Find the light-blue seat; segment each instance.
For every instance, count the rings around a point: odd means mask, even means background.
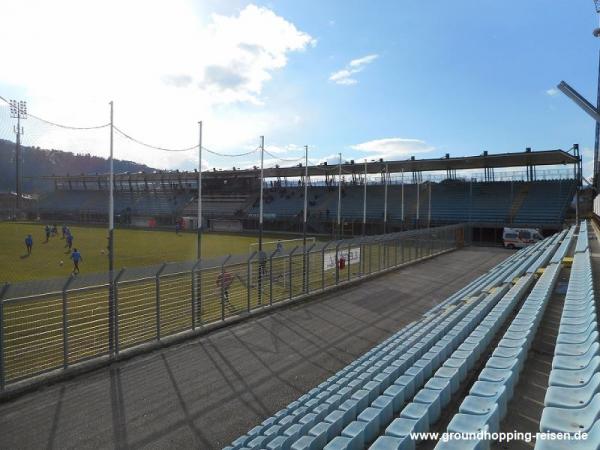
[[[352,442],[350,438],[340,436],[336,436],[333,440],[328,443],[324,448],[324,450],[347,450],[349,449]]]
[[[459,412],[461,413],[473,415],[479,415],[487,417],[486,423],[488,424],[490,432],[495,432],[499,431],[499,427],[500,421],[498,405],[496,403],[495,399],[490,397],[482,397],[474,395],[467,395],[462,402],[459,408]]]
[[[450,380],[446,378],[441,378],[434,376],[425,384],[425,388],[435,391],[439,391],[439,395],[441,408],[443,408],[450,402],[451,396],[451,389]]]
[[[351,439],[351,443],[349,444],[349,448],[354,448],[363,449],[365,446],[365,438],[367,423],[359,421],[352,421],[343,429],[341,435],[347,437]]]
[[[559,334],[556,342],[562,344],[582,344],[586,342],[590,337],[590,336],[594,336],[596,341],[598,340],[598,333],[595,329],[592,331],[585,331],[581,333],[563,334]]]
[[[364,422],[368,425],[365,429],[365,442],[368,443],[373,442],[376,438],[379,432],[381,421],[381,417],[382,411],[376,408],[370,407],[366,407],[357,417],[358,421]]]
[[[577,344],[556,344],[555,349],[555,355],[576,356],[583,355],[590,351],[591,348],[598,345],[597,336],[591,335],[583,343]]]
[[[501,382],[478,381],[474,383],[469,392],[472,395],[478,396],[494,400],[497,404],[499,409],[499,414],[500,420],[505,416],[507,408],[508,397],[505,385]]]
[[[540,430],[543,432],[560,432],[567,433],[586,432],[590,430],[596,421],[600,420],[600,394],[596,394],[588,405],[581,408],[568,408],[546,407],[543,411],[540,422]]]
[[[451,393],[454,394],[459,388],[460,382],[460,378],[459,369],[455,367],[449,367],[441,366],[435,373],[435,377],[449,380],[450,385],[451,389]]]
[[[428,419],[429,415],[428,410],[428,405],[419,403],[410,403],[401,411],[400,417],[404,418],[416,420],[414,432],[428,432],[430,423],[429,425]]]
[[[565,408],[580,408],[589,404],[594,396],[600,392],[600,372],[596,372],[588,383],[574,387],[554,386],[549,386],[546,392],[544,404],[546,406]]]
[[[381,436],[368,448],[371,450],[415,450],[415,443],[408,438],[400,438],[389,436]]]
[[[573,440],[568,441],[568,450],[600,450],[600,421],[596,421],[590,430],[587,439]],[[566,448],[564,440],[546,440],[538,439],[535,446],[535,450],[563,450]]]
[[[424,404],[428,406],[428,422],[430,426],[438,421],[440,417],[441,413],[441,408],[440,391],[431,390],[426,388],[422,388],[415,396],[413,399],[414,402]]]

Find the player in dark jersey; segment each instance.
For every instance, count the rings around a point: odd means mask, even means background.
[[[80,252],[75,248],[72,253],[71,256],[74,266],[73,270],[73,274],[80,273],[79,264],[83,260]]]
[[[31,234],[28,234],[26,238],[25,239],[25,244],[27,249],[28,255],[31,255],[32,251],[33,240]]]

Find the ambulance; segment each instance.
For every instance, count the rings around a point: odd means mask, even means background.
[[[509,249],[522,248],[534,244],[543,239],[541,232],[537,229],[515,228],[507,228],[505,227],[503,231],[503,241],[504,247]]]

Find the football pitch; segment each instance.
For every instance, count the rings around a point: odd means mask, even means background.
[[[13,282],[69,276],[73,268],[69,250],[61,232],[61,224],[57,224],[58,235],[50,238],[46,244],[44,223],[24,223],[0,222],[0,247],[2,255],[0,259],[0,282]],[[188,232],[177,234],[173,231],[129,229],[115,229],[115,269],[155,265],[159,263],[192,260],[196,259],[196,234]],[[107,229],[100,227],[69,225],[73,238],[73,248],[77,248],[82,255],[83,260],[80,264],[81,274],[103,272],[108,271],[107,240]],[[223,234],[208,232],[202,236],[202,250],[203,260],[230,254],[248,254],[251,244],[257,242],[257,235]],[[32,234],[33,242],[32,254],[28,256],[24,241],[28,234]],[[263,240],[270,241],[287,238],[280,235],[266,235]]]
[[[305,257],[302,253],[272,257],[263,267],[255,258],[249,264],[242,258],[227,264],[226,268],[210,265],[196,272],[187,270],[122,280],[114,285],[114,314],[109,311],[110,285],[103,281],[98,284],[80,286],[61,292],[56,289],[37,295],[3,299],[0,323],[3,334],[0,382],[14,382],[46,371],[68,366],[85,360],[161,339],[167,336],[217,322],[249,311],[352,280],[446,250],[454,246],[452,240],[408,239],[348,244],[346,264],[337,266],[337,254],[334,249],[312,252]],[[0,243],[6,254],[0,260],[0,279],[15,281],[62,276],[66,278],[71,272],[69,254],[60,233],[45,243],[44,226],[30,223],[0,223]],[[191,233],[177,234],[173,232],[130,230],[116,230],[116,268],[154,265],[166,261],[194,260],[197,235]],[[73,226],[74,246],[81,250],[83,256],[82,273],[106,272],[106,229],[100,228]],[[206,233],[203,237],[203,253],[208,258],[230,254],[248,254],[256,236]],[[32,256],[26,256],[24,237],[31,233],[34,239]],[[283,236],[265,235],[265,242],[284,240]],[[229,281],[226,288],[220,281],[226,276]],[[115,347],[110,346],[114,337]]]

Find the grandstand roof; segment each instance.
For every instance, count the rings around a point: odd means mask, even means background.
[[[390,161],[372,161],[367,163],[367,173],[381,173],[386,163],[390,173],[479,169],[574,164],[578,162],[577,157],[561,149],[551,150],[531,151],[495,154],[483,154],[475,156],[449,157],[422,159],[413,159]],[[196,172],[164,171],[165,172],[116,174],[117,179],[120,177],[133,180],[158,180],[163,179],[180,180],[185,182],[196,181]],[[203,177],[210,178],[236,178],[258,177],[259,169],[238,169],[236,170],[216,170],[203,172]],[[285,167],[265,168],[264,173],[265,178],[290,177],[299,177],[304,175],[305,169],[301,165],[291,167]],[[337,175],[339,168],[337,164],[329,165],[321,164],[308,167],[309,176]],[[34,177],[40,179],[83,181],[93,181],[99,176],[105,178],[107,174],[97,175],[85,175],[50,176]],[[355,163],[347,161],[341,165],[344,174],[364,172],[364,164],[360,162]]]

